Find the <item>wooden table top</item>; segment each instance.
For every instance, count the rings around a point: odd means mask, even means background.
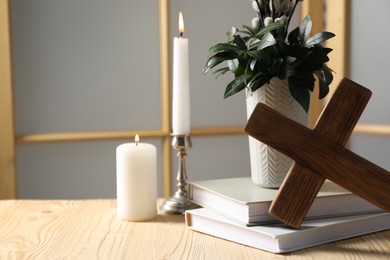
[[[169,259],[276,259],[280,258],[295,259],[390,259],[390,230],[327,244],[286,254],[273,254],[189,230],[185,227],[183,215],[164,215],[159,213],[155,219],[144,222],[131,222],[123,221],[116,216],[116,200],[6,200],[0,201],[0,259]]]

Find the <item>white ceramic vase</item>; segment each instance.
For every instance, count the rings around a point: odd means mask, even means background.
[[[253,182],[261,187],[270,188],[278,188],[281,184],[292,164],[292,159],[272,148],[249,136],[249,143],[251,170],[251,177]],[[263,86],[250,95],[248,93],[246,100],[248,119],[257,104],[261,102],[278,111],[289,118],[306,126],[308,125],[308,115],[296,100],[291,95],[289,89],[287,80],[281,80],[277,78],[273,78],[270,83]]]

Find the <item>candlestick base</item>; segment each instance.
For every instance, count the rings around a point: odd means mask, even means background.
[[[189,135],[173,135],[172,146],[174,149],[179,151],[177,154],[179,161],[179,168],[178,172],[177,177],[178,184],[177,185],[178,189],[173,196],[165,200],[163,204],[160,207],[160,211],[167,214],[183,214],[186,210],[191,209],[198,208],[199,206],[190,201],[187,196],[187,178],[185,164],[185,159],[187,155],[185,151],[192,147],[191,140]]]
[[[178,192],[176,192],[173,196],[166,199],[160,207],[160,211],[167,214],[182,214],[187,210],[192,209],[199,208],[199,206],[190,201],[186,196]]]

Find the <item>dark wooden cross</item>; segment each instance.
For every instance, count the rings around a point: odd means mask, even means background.
[[[270,215],[293,227],[299,227],[326,178],[330,180],[390,213],[390,173],[365,159],[344,148],[371,95],[371,91],[347,79],[343,79],[322,114],[314,129],[309,129],[285,117],[266,105],[259,103],[254,110],[245,127],[244,131],[251,136],[289,156],[295,161],[280,188],[278,193],[269,210]]]

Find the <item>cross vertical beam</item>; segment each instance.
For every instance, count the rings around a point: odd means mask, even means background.
[[[332,98],[322,113],[313,131],[328,138],[334,142],[344,146],[347,142],[354,128],[365,108],[371,96],[371,91],[347,79],[343,79],[340,83]],[[305,168],[298,164],[295,164],[286,176],[277,196],[270,206],[269,213],[274,217],[295,227],[300,225],[317,195],[325,179],[323,176],[316,174],[309,169]],[[300,197],[295,195],[296,192],[300,192]],[[306,187],[312,187],[308,191]]]
[[[309,129],[295,122],[284,117],[275,111],[262,104],[258,104],[245,128],[245,132],[257,139],[275,148],[293,158],[296,162],[291,169],[281,187],[278,195],[271,205],[270,214],[293,227],[299,227],[323,183],[325,178],[329,179],[378,206],[390,212],[390,174],[381,168],[354,154],[343,147],[346,142],[365,107],[371,95],[370,91],[350,80],[344,79],[321,116],[314,130]]]

